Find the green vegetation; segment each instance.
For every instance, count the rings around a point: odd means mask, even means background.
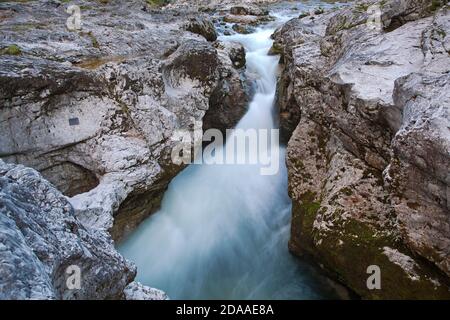
[[[14,44],[13,44],[9,46],[0,50],[0,54],[5,55],[20,55],[22,53],[20,47]]]
[[[11,30],[18,32],[26,31],[36,29],[45,29],[46,27],[46,25],[41,23],[24,23],[22,24],[15,24],[11,26]]]
[[[90,31],[88,32],[83,34],[86,35],[91,39],[91,41],[93,47],[98,49],[100,47],[97,39],[93,34],[92,31]]]
[[[283,47],[277,43],[274,42],[270,50],[269,49],[269,54],[273,55],[282,54],[283,52]]]
[[[445,38],[446,36],[446,32],[444,30],[440,29],[437,30],[438,35],[442,38]]]
[[[431,1],[430,10],[434,12],[435,11],[440,8],[443,4],[441,1],[442,0],[433,0]]]
[[[358,11],[363,12],[367,12],[368,8],[369,8],[369,4],[367,3],[360,3],[356,5],[355,9]]]

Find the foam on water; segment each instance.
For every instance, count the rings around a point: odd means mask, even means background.
[[[268,176],[260,175],[260,165],[191,165],[173,180],[164,197],[160,211],[148,218],[119,248],[120,252],[138,265],[138,280],[147,285],[165,290],[172,299],[314,299],[335,297],[333,288],[308,265],[290,254],[288,250],[290,227],[291,203],[287,193],[287,174],[284,162],[284,148],[279,148],[280,168],[278,175]],[[255,95],[247,113],[238,124],[238,128],[263,128],[270,129],[274,127],[274,103],[278,57],[266,55],[273,42],[269,37],[275,29],[263,28],[252,34],[221,37],[222,41],[240,41],[247,50],[247,68],[258,76]]]

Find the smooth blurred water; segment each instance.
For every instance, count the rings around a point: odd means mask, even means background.
[[[147,285],[164,290],[173,299],[309,299],[336,298],[335,292],[326,280],[317,274],[312,267],[291,255],[288,250],[290,227],[291,203],[287,193],[287,174],[284,162],[284,148],[279,148],[280,168],[278,175],[268,176],[260,175],[260,165],[191,165],[173,180],[164,197],[160,211],[151,216],[127,239],[119,247],[119,251],[138,266],[138,280]],[[258,75],[255,95],[247,113],[238,124],[237,128],[265,128],[270,129],[274,127],[274,103],[278,57],[266,55],[273,42],[270,37],[274,30],[275,23],[252,34],[221,37],[223,41],[240,41],[247,49],[247,68]]]

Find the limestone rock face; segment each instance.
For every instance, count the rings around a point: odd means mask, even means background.
[[[74,210],[69,201],[36,171],[21,165],[6,164],[0,160],[0,258],[2,265],[0,272],[0,299],[121,299],[125,288],[135,276],[136,268],[117,253],[109,236],[105,233],[85,226],[75,217]],[[66,283],[72,283],[70,279],[76,267],[80,272],[80,288],[69,287]]]
[[[159,290],[147,287],[143,285],[138,282],[132,282],[125,288],[124,293],[126,300],[169,300],[168,296],[163,292]]]
[[[385,1],[381,8],[380,28],[366,22],[371,13],[366,11],[375,1],[366,1],[338,11],[326,12],[312,20],[308,17],[291,20],[274,34],[274,51],[281,53],[284,67],[278,86],[281,134],[288,143],[287,156],[290,195],[293,200],[293,215],[290,248],[294,253],[314,255],[329,272],[366,298],[448,298],[450,294],[450,234],[449,179],[450,157],[449,115],[450,103],[448,93],[450,64],[448,38],[450,31],[448,7],[431,8],[429,1]],[[366,285],[367,269],[372,264],[381,268],[382,290],[369,290]]]
[[[261,16],[268,15],[268,10],[254,5],[250,5],[246,4],[248,5],[239,5],[231,7],[230,12],[231,14],[236,15],[246,15]]]
[[[393,151],[393,157],[385,173],[385,179],[389,183],[393,197],[393,202],[398,219],[402,226],[402,232],[406,242],[413,250],[434,263],[449,276],[450,272],[450,261],[449,257],[450,239],[450,201],[449,194],[450,172],[450,137],[449,133],[450,117],[450,77],[448,73],[439,74],[424,72],[409,75],[396,81],[394,96],[395,103],[403,112],[403,122],[392,143]]]
[[[111,1],[106,4],[87,1],[81,3],[81,29],[70,30],[66,24],[70,16],[66,11],[69,5],[54,0],[0,4],[2,10],[0,49],[14,45],[20,48],[20,55],[2,54],[0,60],[0,157],[8,163],[21,163],[36,169],[68,197],[79,220],[89,227],[108,231],[119,241],[159,206],[162,195],[170,181],[184,166],[174,164],[170,156],[173,148],[178,142],[175,137],[178,130],[192,130],[195,121],[201,124],[204,117],[219,118],[214,112],[221,112],[223,104],[218,105],[218,96],[238,96],[245,100],[245,83],[236,69],[235,60],[241,68],[242,61],[229,59],[237,56],[207,40],[215,40],[215,31],[210,22],[199,18],[195,15],[174,10],[150,11],[143,1]],[[235,116],[213,125],[232,128],[246,110],[238,106]],[[190,22],[194,29],[186,30]],[[227,108],[233,107],[227,102]]]
[[[211,41],[215,41],[217,38],[217,32],[211,20],[211,19],[202,16],[200,17],[194,17],[189,20],[190,21],[186,23],[185,29],[192,32],[203,36],[206,40]]]

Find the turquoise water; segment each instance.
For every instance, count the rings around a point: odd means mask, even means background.
[[[171,299],[318,299],[337,298],[334,287],[305,262],[291,255],[287,249],[290,230],[291,203],[287,193],[287,174],[284,162],[284,147],[271,146],[281,166],[277,175],[265,176],[260,174],[260,165],[191,165],[173,180],[164,197],[160,211],[150,217],[127,239],[119,247],[119,251],[127,258],[135,262],[138,268],[137,280],[145,284],[165,291]],[[277,23],[258,29],[254,34],[220,37],[224,41],[238,41],[245,46],[247,53],[247,68],[258,76],[256,83],[256,93],[246,114],[238,124],[237,128],[274,128],[274,102],[278,64],[278,57],[266,55],[273,42],[270,37],[276,26],[287,20],[288,16],[279,13]]]

